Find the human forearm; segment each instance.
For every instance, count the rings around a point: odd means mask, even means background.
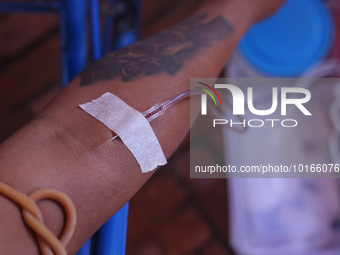
[[[73,80],[38,118],[4,143],[0,148],[1,180],[28,194],[39,188],[50,187],[63,191],[73,200],[78,213],[78,223],[74,237],[68,247],[70,254],[74,253],[90,235],[127,201],[131,198],[153,173],[142,174],[135,159],[122,142],[110,140],[113,132],[80,109],[78,105],[92,100],[107,92],[111,92],[139,111],[143,111],[156,103],[167,99],[189,88],[189,77],[213,77],[217,75],[231,52],[244,32],[255,18],[240,1],[209,1],[191,18],[157,35],[114,53],[94,64]],[[182,101],[167,111],[165,115],[151,123],[166,156],[170,156],[189,129],[189,101]],[[57,234],[62,224],[62,215],[60,210],[50,202],[43,202],[41,206],[47,225]],[[17,223],[18,219],[17,209],[4,200],[0,200],[0,208],[8,207],[8,212],[15,212],[13,217],[8,216],[7,227],[15,226],[22,227],[22,222]],[[30,240],[24,228],[15,235],[6,239],[15,240],[20,235],[26,240]],[[25,249],[27,254],[34,253],[36,249],[33,242],[30,247]],[[21,244],[11,248],[20,249]]]

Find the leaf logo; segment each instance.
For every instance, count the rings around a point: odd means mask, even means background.
[[[206,87],[209,88],[208,89],[206,89],[201,87],[197,87],[197,88],[206,92],[212,99],[216,107],[217,107],[217,104],[215,98],[212,93],[208,90],[209,89],[214,93],[217,97],[222,107],[222,101],[219,95],[215,89],[211,86],[205,83],[201,82],[197,82],[197,83],[202,85]]]

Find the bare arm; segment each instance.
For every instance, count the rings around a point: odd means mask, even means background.
[[[74,254],[89,237],[125,203],[129,200],[150,177],[152,173],[142,174],[137,162],[122,142],[110,140],[112,132],[102,124],[81,110],[78,105],[92,100],[107,92],[111,92],[139,111],[143,111],[158,102],[163,101],[189,88],[189,77],[215,77],[220,71],[231,52],[241,37],[252,23],[272,12],[279,4],[280,0],[232,1],[219,1],[208,1],[192,17],[164,31],[111,54],[93,64],[71,82],[49,106],[33,121],[0,145],[0,180],[27,194],[38,189],[49,187],[57,189],[67,194],[75,204],[78,220],[75,234],[67,248],[69,254]],[[5,254],[37,254],[38,250],[32,235],[25,227],[17,207],[4,198],[0,196],[0,249]],[[154,120],[151,124],[167,158],[173,153],[189,129],[189,103],[186,99],[170,109],[161,118]],[[62,210],[52,202],[44,201],[39,204],[48,227],[55,233],[59,233],[63,223]],[[265,3],[271,3],[265,9]]]

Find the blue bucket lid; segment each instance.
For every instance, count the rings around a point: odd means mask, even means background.
[[[281,8],[276,14],[252,27],[239,44],[238,48],[245,59],[257,69],[262,72],[271,76],[288,77],[297,76],[310,67],[325,57],[330,49],[333,37],[333,25],[329,11],[320,0],[290,0],[281,7]]]

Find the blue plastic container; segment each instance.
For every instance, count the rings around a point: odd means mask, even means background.
[[[238,50],[240,54],[248,63],[254,69],[265,76],[284,77],[296,77],[326,57],[329,52],[333,39],[333,23],[330,12],[321,0],[289,0],[278,12],[271,17],[253,26],[248,32],[238,46]]]

